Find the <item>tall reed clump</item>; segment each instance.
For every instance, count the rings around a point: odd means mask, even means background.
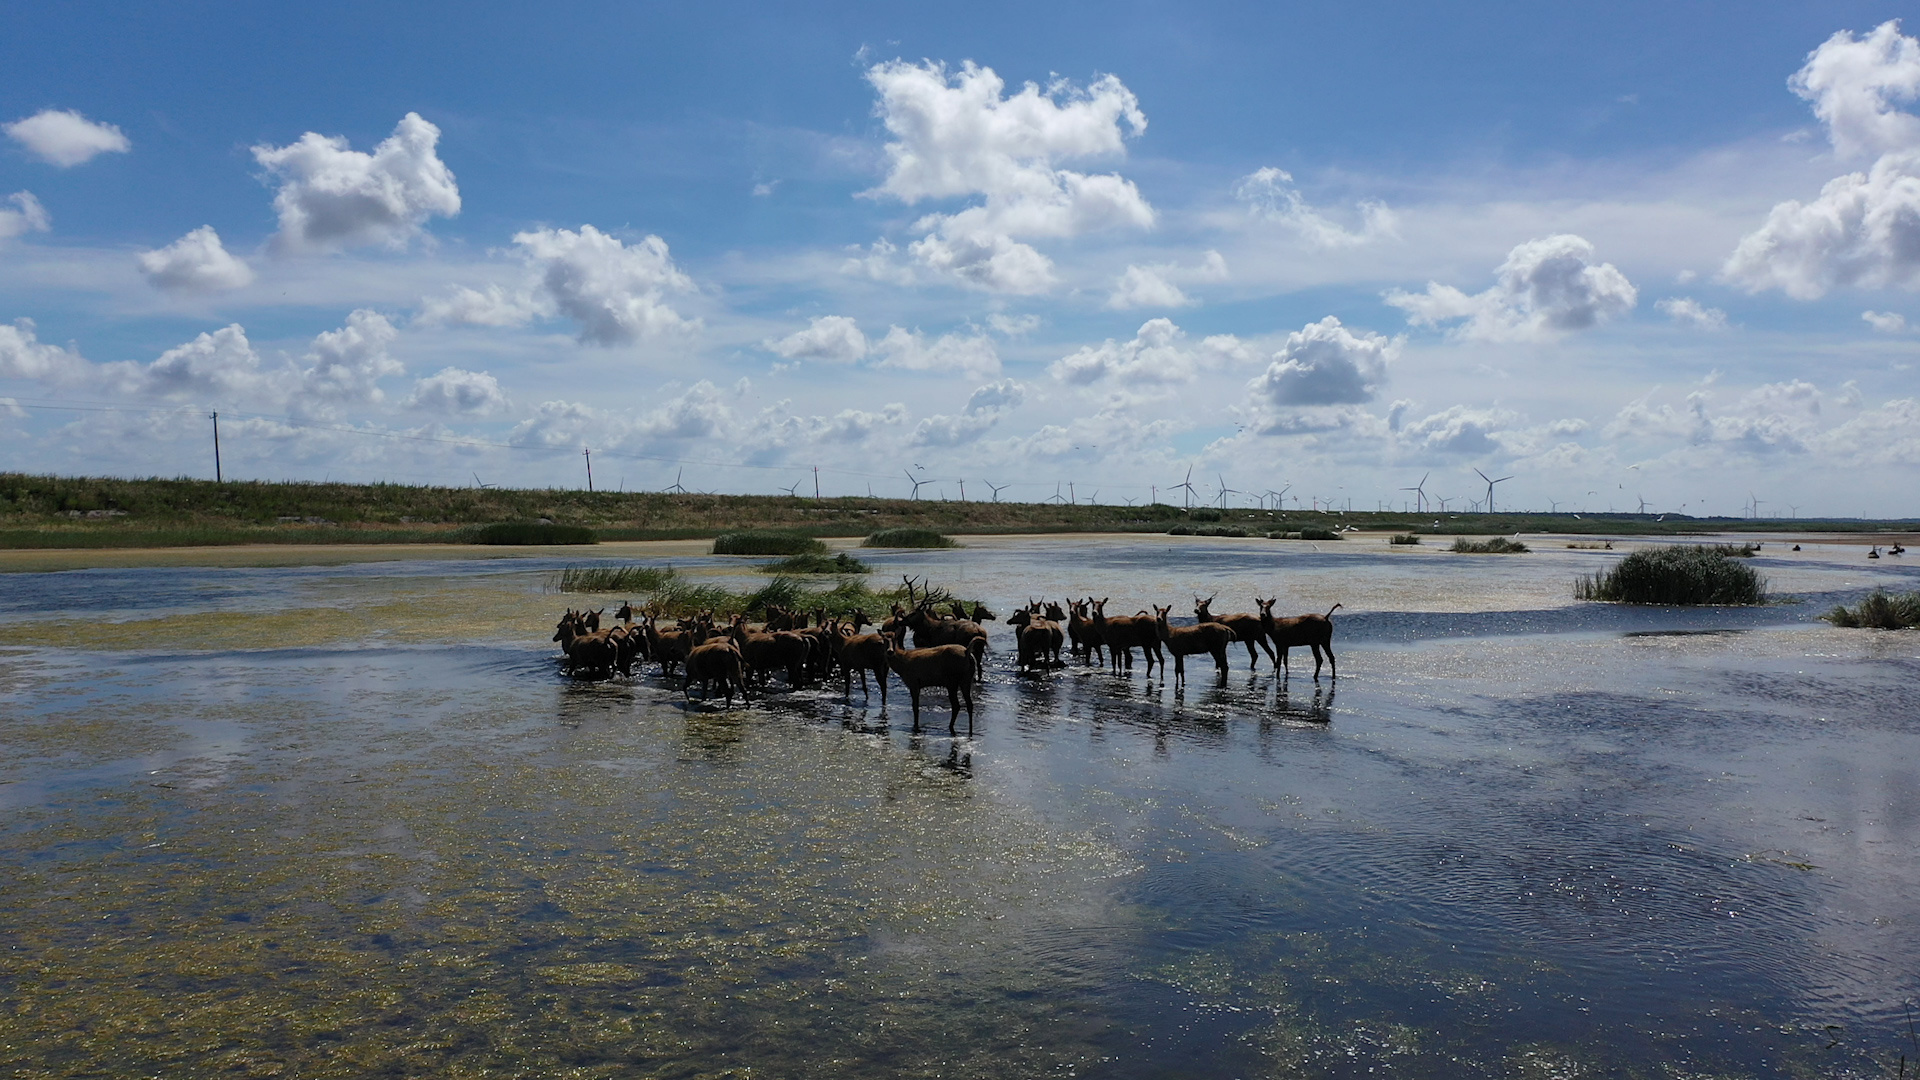
[[[1530,549],[1523,543],[1504,537],[1495,537],[1482,541],[1469,541],[1464,536],[1456,540],[1449,550],[1455,553],[1500,554],[1529,553]]]
[[[1407,533],[1403,534],[1393,534],[1389,539],[1390,545],[1400,546],[1419,545],[1422,541],[1417,534]]]
[[[878,548],[948,548],[956,546],[955,541],[950,537],[932,529],[912,527],[896,527],[877,531],[867,536],[861,543],[861,547]]]
[[[1723,551],[1698,546],[1678,545],[1634,551],[1607,571],[1577,579],[1574,592],[1577,599],[1640,604],[1677,605],[1753,605],[1767,602],[1767,582],[1758,572]]]
[[[568,567],[549,583],[553,591],[599,593],[650,592],[659,588],[674,575],[672,567],[622,566]]]
[[[819,540],[801,533],[781,530],[752,529],[723,533],[715,538],[712,553],[718,555],[779,555],[826,554],[826,546]]]
[[[1851,608],[1839,605],[1821,617],[1839,628],[1902,629],[1920,627],[1920,592],[1890,594],[1881,589],[1877,589]]]

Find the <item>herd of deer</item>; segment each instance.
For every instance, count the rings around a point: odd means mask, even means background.
[[[690,702],[692,685],[699,684],[704,698],[718,688],[728,706],[736,688],[746,701],[750,686],[766,687],[770,675],[780,671],[791,689],[841,672],[844,693],[850,700],[853,675],[858,672],[863,695],[869,694],[867,673],[874,673],[885,708],[889,671],[907,687],[917,728],[922,689],[944,686],[951,702],[950,733],[964,704],[972,731],[974,685],[982,679],[988,638],[982,624],[996,617],[981,605],[968,609],[956,600],[944,614],[906,578],[908,604],[894,604],[889,617],[867,634],[871,619],[857,608],[844,620],[821,609],[809,614],[772,606],[764,624],[750,624],[739,614],[721,623],[710,610],[661,628],[659,614],[622,604],[609,627],[600,626],[604,609],[565,612],[552,639],[562,646],[569,674],[595,676],[632,675],[635,661],[659,662],[663,678],[682,668],[682,693]],[[1156,662],[1165,676],[1166,653],[1173,655],[1176,681],[1185,679],[1184,657],[1209,654],[1224,679],[1230,645],[1243,642],[1254,667],[1263,650],[1271,665],[1286,671],[1291,647],[1311,648],[1317,682],[1323,659],[1337,678],[1332,644],[1332,611],[1278,619],[1272,614],[1276,599],[1257,600],[1258,614],[1213,614],[1210,598],[1195,598],[1195,625],[1170,626],[1171,605],[1126,616],[1107,616],[1107,598],[1068,600],[1068,605],[1034,600],[1005,620],[1016,630],[1016,669],[1026,674],[1066,666],[1060,652],[1070,644],[1072,657],[1086,664],[1104,661],[1113,672],[1132,671],[1134,649],[1140,649],[1150,678]]]

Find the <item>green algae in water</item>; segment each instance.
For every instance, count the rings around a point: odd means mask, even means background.
[[[16,874],[4,891],[6,1068],[325,1076],[505,1073],[703,1075],[727,1061],[779,1073],[813,1072],[827,1059],[844,1075],[1040,1074],[1093,1059],[1072,1000],[1086,989],[1036,977],[1006,941],[1065,913],[1086,916],[1098,906],[1086,887],[1124,869],[1104,844],[1051,832],[944,773],[932,784],[918,760],[829,728],[744,726],[731,764],[680,754],[682,716],[657,706],[561,729],[469,711],[437,718],[473,737],[455,743],[348,722],[292,761],[245,759],[228,762],[214,788],[156,788],[137,780],[83,806],[30,809],[8,823],[10,849],[85,846],[105,855]],[[257,736],[313,738],[311,719],[247,716]],[[188,759],[160,773],[181,776],[202,767]]]

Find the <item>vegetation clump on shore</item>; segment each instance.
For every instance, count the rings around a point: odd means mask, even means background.
[[[540,522],[536,523],[499,523],[461,530],[454,536],[455,542],[491,545],[581,545],[597,543],[597,538],[593,530],[585,527]]]
[[[1389,545],[1401,546],[1418,545],[1422,542],[1417,534],[1409,533],[1393,534],[1389,539]]]
[[[1246,529],[1237,526],[1209,525],[1195,525],[1179,524],[1168,530],[1168,535],[1181,536],[1222,537],[1243,538],[1250,535]]]
[[[1843,605],[1837,606],[1820,618],[1838,627],[1896,630],[1920,627],[1920,591],[1892,595],[1883,589],[1877,589],[1851,608]]]
[[[871,567],[843,550],[831,556],[812,552],[790,556],[777,562],[765,564],[759,568],[766,572],[777,574],[865,574],[871,572]]]
[[[1767,602],[1766,580],[1756,571],[1725,552],[1698,545],[1679,545],[1634,551],[1609,570],[1577,579],[1575,586],[1577,599],[1651,605],[1755,605]]]
[[[825,555],[827,548],[821,541],[805,534],[786,530],[751,529],[723,533],[716,537],[713,543],[712,553],[718,555]]]
[[[1455,553],[1480,554],[1510,554],[1527,553],[1531,550],[1523,543],[1504,537],[1493,537],[1483,541],[1470,541],[1463,537],[1456,539],[1449,550]]]
[[[704,611],[764,615],[770,605],[804,611],[824,608],[829,614],[845,616],[858,607],[876,618],[886,615],[893,604],[909,601],[905,585],[875,591],[856,578],[843,578],[830,587],[819,589],[794,576],[778,575],[756,590],[733,590],[717,583],[689,580],[671,567],[628,566],[624,567],[569,567],[548,580],[552,591],[609,594],[631,593],[634,605],[672,618]],[[941,605],[957,599],[943,588],[916,589],[913,600],[928,598]],[[969,607],[977,601],[962,600]]]
[[[952,538],[936,530],[916,527],[896,527],[873,532],[862,540],[861,546],[871,548],[950,548],[957,545]]]

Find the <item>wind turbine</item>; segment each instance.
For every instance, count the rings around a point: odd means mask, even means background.
[[[1416,512],[1425,513],[1424,494],[1424,483],[1430,476],[1430,472],[1424,474],[1419,483],[1412,487],[1404,487],[1397,490],[1414,492],[1416,496]]]
[[[1486,504],[1486,512],[1490,514],[1493,512],[1494,500],[1494,484],[1515,478],[1511,475],[1496,479],[1487,477],[1485,473],[1475,468],[1476,473],[1488,483],[1488,496]]]
[[[794,485],[781,489],[787,491],[790,496],[797,497],[797,489],[803,481],[797,481]]]
[[[1095,489],[1088,501],[1088,505],[1097,505],[1098,489]]]
[[[687,494],[688,490],[682,485],[681,481],[684,470],[683,467],[676,472],[676,480],[674,484],[664,489],[664,493],[674,493]]]
[[[1752,508],[1752,516],[1756,519],[1760,517],[1759,509],[1763,502],[1756,497],[1758,496],[1750,491],[1750,497]]]
[[[1191,464],[1185,478],[1182,484],[1173,486],[1177,490],[1184,490],[1186,494],[1185,501],[1185,508],[1191,509],[1194,492],[1193,487],[1190,482],[1193,468]]]
[[[1057,481],[1056,486],[1056,493],[1044,501],[1057,504],[1063,504],[1067,501],[1065,496],[1061,494],[1060,489],[1061,484]]]
[[[1636,495],[1638,506],[1636,513],[1643,515],[1647,512],[1647,503],[1643,496]]]
[[[487,484],[481,481],[476,472],[472,475],[474,475],[476,486],[481,489],[493,489],[496,485]]]
[[[912,485],[912,491],[911,498],[917,501],[919,488],[930,481],[917,479],[909,472],[903,470],[903,473]]]
[[[999,494],[1003,489],[1011,485],[1010,483],[1006,484],[995,485],[990,481],[983,481],[988,485],[992,492],[994,502],[1000,502]]]
[[[1229,493],[1243,493],[1227,486],[1223,474],[1217,474],[1220,484],[1220,508],[1224,510],[1227,505],[1227,497]]]

